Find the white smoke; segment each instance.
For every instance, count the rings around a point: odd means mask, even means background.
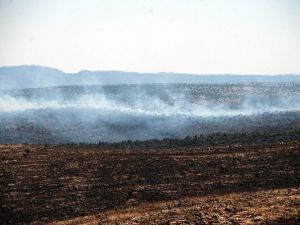
[[[277,126],[279,119],[276,112],[286,112],[300,110],[299,96],[289,92],[277,92],[275,96],[262,93],[251,95],[240,92],[238,96],[228,94],[218,93],[220,87],[196,86],[196,94],[191,92],[191,87],[186,85],[180,86],[144,86],[140,85],[132,86],[121,85],[105,87],[93,86],[73,86],[51,88],[27,89],[0,93],[0,143],[18,143],[22,142],[43,143],[54,143],[81,142],[96,143],[100,141],[107,141],[112,142],[126,140],[144,140],[156,138],[180,138],[190,135],[207,134],[213,132],[247,132],[251,129],[261,129],[270,125]],[[275,114],[269,123],[265,112]],[[288,115],[293,119],[292,113]],[[255,123],[259,121],[256,128]]]
[[[142,99],[136,99],[133,103],[121,102],[111,98],[106,97],[104,94],[83,94],[75,98],[67,99],[56,96],[49,98],[27,98],[20,96],[15,96],[5,95],[0,98],[0,112],[4,113],[15,112],[19,112],[27,110],[56,109],[72,109],[77,110],[84,109],[95,110],[95,112],[116,112],[136,115],[159,116],[174,116],[178,115],[190,117],[231,116],[257,114],[267,112],[273,112],[292,111],[300,109],[300,104],[280,104],[272,105],[261,102],[252,102],[248,99],[244,100],[238,107],[232,108],[225,104],[214,104],[204,101],[193,103],[188,100],[183,96],[172,97],[171,102],[167,102],[159,98],[151,96],[146,96]]]

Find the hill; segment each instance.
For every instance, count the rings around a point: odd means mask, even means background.
[[[173,73],[142,73],[118,71],[91,71],[85,70],[75,73],[66,73],[57,69],[46,67],[31,65],[24,65],[20,66],[0,67],[0,90],[44,87],[68,85],[104,85],[127,84],[138,84],[161,83],[192,83],[215,84],[233,83],[274,82],[300,82],[300,75],[274,75],[270,76],[264,75],[243,75],[221,74],[217,75],[207,74],[197,75],[193,74]]]

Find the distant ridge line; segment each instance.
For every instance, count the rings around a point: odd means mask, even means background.
[[[121,71],[94,71],[84,70],[74,73],[66,73],[60,70],[53,68],[35,65],[22,65],[18,66],[6,66],[0,67],[0,90],[31,88],[76,85],[94,85],[139,84],[172,83],[183,83],[206,84],[229,84],[252,83],[300,83],[300,75],[296,74],[255,75],[223,74],[199,74],[177,73],[160,72],[158,73],[145,73]]]

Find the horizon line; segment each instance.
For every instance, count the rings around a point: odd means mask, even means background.
[[[249,73],[230,73],[226,72],[222,73],[198,73],[178,72],[171,72],[167,71],[153,72],[149,72],[125,70],[96,70],[82,69],[75,72],[66,72],[65,70],[58,68],[49,66],[34,64],[20,64],[16,65],[0,65],[0,68],[19,67],[38,67],[50,69],[57,70],[65,74],[77,74],[83,72],[92,72],[90,73],[99,72],[118,72],[125,73],[148,74],[167,74],[182,75],[203,76],[208,76],[206,75],[213,76],[290,76],[288,75],[296,76],[300,76],[300,72],[298,73],[285,73],[267,74],[263,74],[257,73],[253,74]]]

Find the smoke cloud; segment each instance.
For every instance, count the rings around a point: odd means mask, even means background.
[[[241,119],[247,119],[250,124],[253,117],[260,117],[266,113],[271,113],[275,114],[299,110],[300,106],[298,86],[282,89],[275,86],[269,87],[263,87],[259,85],[246,86],[236,85],[190,85],[186,84],[162,85],[126,85],[104,86],[72,86],[48,88],[28,89],[4,92],[0,98],[0,112],[1,142],[28,142],[41,143],[52,142],[56,143],[75,142],[91,142],[106,141],[110,142],[126,140],[143,140],[155,138],[173,138],[184,137],[188,135],[205,134],[213,132],[225,132],[246,131],[249,127],[240,124]]]

